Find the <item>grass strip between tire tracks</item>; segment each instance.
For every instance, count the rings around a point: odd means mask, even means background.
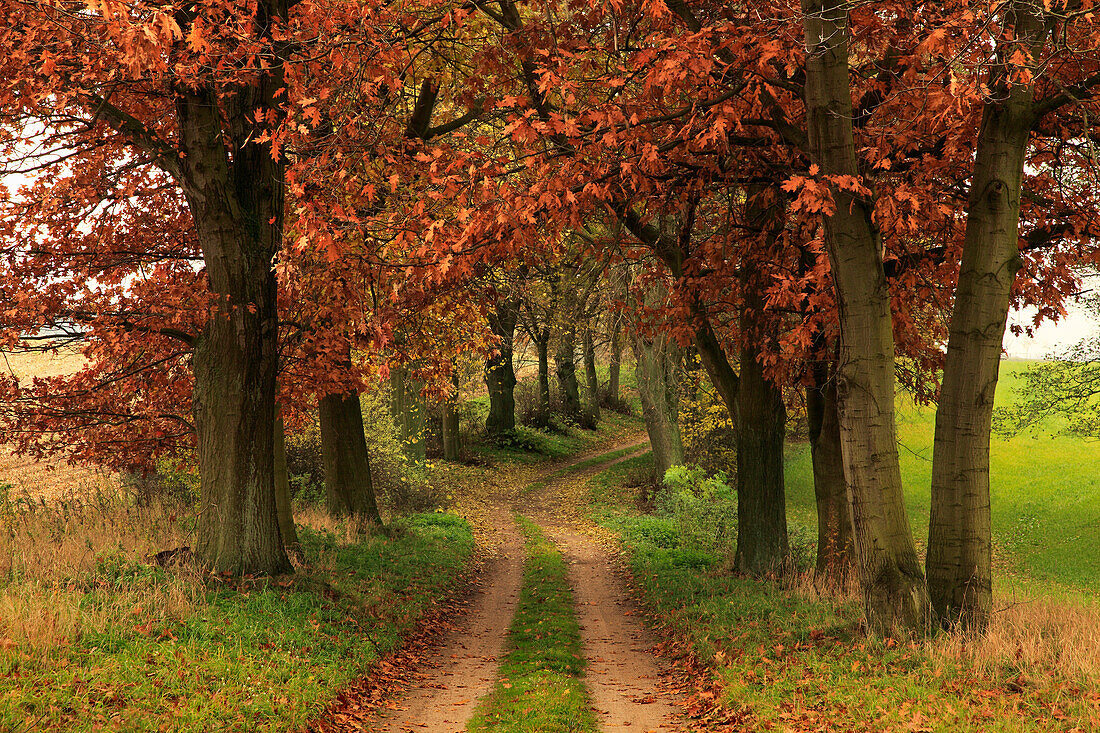
[[[526,538],[527,559],[524,564],[524,580],[519,605],[509,633],[508,652],[501,666],[498,681],[491,693],[480,703],[466,730],[474,732],[491,731],[498,733],[596,733],[598,726],[583,679],[585,664],[566,563],[556,548],[530,520],[516,517]]]

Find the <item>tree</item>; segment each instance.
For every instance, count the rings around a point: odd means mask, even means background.
[[[519,304],[516,299],[498,295],[495,304],[488,317],[490,329],[498,339],[495,352],[490,355],[485,364],[485,377],[490,403],[489,413],[486,419],[486,429],[490,434],[504,433],[515,429],[515,404],[514,389],[517,383],[513,361],[514,337],[519,315]]]
[[[38,159],[54,193],[74,202],[118,201],[121,207],[170,187],[190,215],[185,229],[203,255],[203,287],[210,296],[192,334],[158,327],[157,333],[181,338],[190,346],[194,377],[192,400],[202,504],[195,552],[200,561],[213,569],[241,573],[278,573],[290,567],[279,533],[276,514],[273,455],[277,339],[276,286],[271,263],[283,239],[284,161],[275,151],[273,133],[286,117],[284,103],[275,98],[288,87],[287,69],[295,52],[284,36],[294,34],[287,5],[271,0],[244,8],[220,3],[180,6],[107,3],[90,12],[84,4],[20,3],[3,6],[4,72],[11,81],[0,98],[7,134],[4,141],[6,160],[19,159],[19,138],[35,133],[48,152]],[[22,246],[65,252],[77,225],[101,226],[109,215],[81,222],[69,218],[78,206],[60,213],[46,200],[28,200],[6,208],[4,218],[17,216],[35,232]]]
[[[848,7],[832,0],[807,0],[803,4],[806,50],[805,98],[809,148],[814,161],[827,182],[832,203],[825,218],[826,236],[840,317],[840,349],[837,384],[841,439],[865,610],[870,627],[879,633],[926,628],[930,611],[926,582],[919,563],[903,499],[894,417],[894,345],[889,293],[882,261],[882,249],[866,188],[860,182],[861,173],[854,144],[852,96],[849,84],[849,46]]]
[[[1022,1],[1007,3],[997,11],[999,23],[992,24],[995,58],[986,61],[988,40],[984,35],[968,38],[962,50],[976,55],[972,77],[976,83],[982,76],[981,115],[967,205],[966,228],[936,420],[927,567],[930,597],[941,623],[981,632],[987,627],[992,610],[989,444],[1002,341],[1016,273],[1020,268],[1020,213],[1025,165],[1040,166],[1049,156],[1028,154],[1047,147],[1033,135],[1036,127],[1066,104],[1095,109],[1100,73],[1082,76],[1081,46],[1095,48],[1095,31],[1070,20],[1061,7]],[[1057,70],[1070,55],[1079,74],[1068,78]],[[1091,155],[1078,170],[1089,171],[1095,162]]]

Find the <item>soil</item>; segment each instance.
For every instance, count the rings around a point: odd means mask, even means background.
[[[479,589],[471,603],[467,614],[445,641],[437,657],[438,664],[425,672],[421,681],[375,729],[381,733],[405,733],[409,731],[428,733],[453,733],[463,731],[479,699],[490,691],[496,679],[500,661],[504,654],[508,628],[515,611],[522,581],[523,542],[509,512],[501,515],[495,529],[498,541],[483,571]]]
[[[587,663],[586,680],[603,731],[679,731],[676,701],[660,684],[661,667],[651,649],[654,642],[635,616],[622,575],[606,538],[582,516],[587,477],[631,455],[575,473],[560,476],[560,465],[545,472],[546,483],[529,492],[511,490],[488,501],[492,554],[483,573],[479,588],[464,619],[460,619],[437,653],[435,666],[422,672],[418,684],[371,728],[379,733],[456,733],[464,730],[480,698],[490,691],[497,677],[500,661],[506,651],[507,633],[518,601],[522,580],[523,543],[512,517],[516,511],[533,519],[559,548],[568,563]],[[605,452],[632,445],[644,449],[647,444],[634,441],[610,448]]]

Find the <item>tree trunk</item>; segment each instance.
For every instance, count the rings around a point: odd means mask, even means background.
[[[555,355],[556,375],[558,383],[563,415],[568,419],[576,421],[581,415],[580,391],[576,373],[576,366],[575,359],[577,334],[575,325],[570,324],[561,333]]]
[[[410,459],[423,461],[426,457],[426,418],[425,407],[421,393],[421,384],[411,376],[407,366],[401,365],[391,368],[390,373],[392,413],[404,451]]]
[[[329,513],[338,516],[352,516],[381,524],[370,469],[359,395],[353,392],[344,394],[329,394],[320,399],[319,408],[326,504]]]
[[[806,388],[808,426],[818,523],[818,543],[814,582],[825,587],[840,588],[847,586],[854,558],[854,547],[847,490],[845,483],[836,397],[836,383],[829,373],[828,362],[815,362],[812,368],[813,384]]]
[[[457,371],[453,375],[453,385],[455,389],[453,395],[449,396],[442,406],[442,417],[441,422],[443,455],[445,460],[452,461],[459,460],[461,453],[460,420],[459,405],[459,383]]]
[[[741,421],[737,435],[737,449],[738,533],[735,566],[739,572],[758,576],[782,571],[789,553],[785,506],[783,458],[786,416],[782,393],[771,380],[767,379],[753,349],[747,347],[742,354],[740,370],[739,409]]]
[[[789,553],[783,463],[786,414],[781,390],[765,373],[759,356],[766,350],[768,325],[764,297],[766,283],[754,259],[750,256],[742,260],[741,277],[743,300],[740,315],[740,328],[743,340],[739,371],[737,450],[738,534],[734,565],[739,572],[757,576],[783,572]],[[753,185],[747,191],[746,218],[750,227],[759,228],[771,245],[782,230],[785,213],[777,190],[769,192],[766,186]],[[775,194],[771,200],[766,200],[769,193]]]
[[[598,422],[601,414],[599,391],[599,385],[596,367],[596,358],[592,323],[586,323],[582,343],[583,362],[585,370],[587,391],[594,419]]]
[[[515,430],[515,406],[514,389],[517,382],[514,370],[513,357],[514,334],[518,317],[518,305],[513,301],[503,300],[498,302],[495,311],[489,314],[489,324],[492,331],[499,339],[498,351],[486,360],[485,378],[489,396],[490,407],[485,427],[489,433],[494,434]]]
[[[260,108],[278,109],[274,93],[285,85],[278,65],[258,76],[256,86],[243,88],[222,107],[215,93],[207,88],[179,91],[176,99],[180,147],[187,154],[181,158],[182,184],[205,262],[207,282],[216,307],[194,342],[193,359],[194,382],[193,409],[202,490],[195,551],[199,561],[212,571],[240,574],[276,574],[292,569],[279,533],[275,491],[274,458],[275,393],[278,362],[276,287],[272,261],[282,241],[284,196],[282,164],[272,158],[270,146],[254,141],[253,112]],[[257,22],[269,23],[272,5],[260,2]]]
[[[980,632],[988,626],[992,605],[989,457],[991,420],[1010,295],[1019,263],[1019,211],[1024,163],[1033,122],[1033,84],[1005,80],[996,70],[988,85],[997,92],[987,97],[978,138],[970,190],[964,248],[949,330],[949,339],[935,426],[927,568],[930,595],[935,613],[942,624]],[[1006,10],[1014,21],[1015,39],[997,51],[1006,60],[1019,45],[1029,45],[1032,56],[1037,58],[1047,31],[1039,9],[1017,1]]]
[[[871,202],[849,191],[833,187],[834,214],[825,218],[826,236],[839,311],[840,335],[837,392],[845,476],[849,490],[860,581],[869,629],[883,635],[896,631],[926,633],[931,608],[924,576],[920,566],[905,506],[897,449],[894,407],[894,347],[889,296],[881,256],[881,243],[871,217]],[[805,39],[807,49],[806,108],[811,157],[825,175],[848,175],[861,178],[853,139],[851,94],[849,84],[847,5],[839,0],[803,0]]]
[[[621,368],[623,347],[622,342],[622,333],[621,317],[615,316],[611,335],[610,350],[608,391],[608,404],[613,405],[618,405],[619,401]]]
[[[285,443],[285,428],[280,408],[277,404],[274,431],[274,451],[273,456],[275,480],[275,495],[279,528],[284,547],[291,556],[301,561],[302,555],[300,542],[296,530],[291,499]]]
[[[539,412],[543,420],[549,416],[551,406],[551,398],[549,374],[549,340],[550,336],[548,328],[543,328],[535,340],[538,357]]]
[[[675,343],[663,335],[659,335],[651,341],[639,335],[632,337],[632,345],[636,360],[636,378],[642,411],[654,458],[656,477],[660,481],[671,466],[682,464],[684,460],[682,441],[678,421],[678,368],[679,356]]]

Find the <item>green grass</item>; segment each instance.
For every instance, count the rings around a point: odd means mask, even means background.
[[[479,705],[466,729],[471,732],[492,731],[499,733],[596,733],[598,726],[583,683],[584,662],[579,626],[573,607],[573,598],[568,582],[568,569],[561,555],[532,522],[518,518],[526,538],[527,557],[523,573],[524,580],[519,603],[509,634],[509,650],[499,670],[500,678],[492,691]]]
[[[1057,433],[1060,425],[1048,423],[1040,429],[1008,439],[994,435],[991,444],[991,497],[995,558],[1001,567],[1018,577],[1005,578],[1011,584],[1036,585],[1043,590],[1086,589],[1091,592],[1100,591],[1100,464],[1100,442]],[[935,415],[934,407],[917,407],[903,394],[897,400],[900,453],[907,506],[916,538],[922,543],[927,534],[929,512],[932,446]],[[802,443],[788,445],[786,468],[789,515],[816,528],[812,476],[808,446]],[[1029,362],[1002,361],[996,404],[1009,404],[1018,383],[1016,375],[1028,367]]]
[[[528,493],[546,486],[549,482],[567,475],[580,472],[627,456],[640,450],[641,446],[635,445],[595,455],[567,466],[551,473],[539,480],[526,485],[522,490],[523,493]]]
[[[346,545],[332,535],[302,529],[302,544],[315,569],[279,580],[230,585],[210,581],[203,602],[190,614],[167,625],[145,625],[138,609],[131,625],[109,627],[106,632],[82,634],[71,646],[36,655],[13,649],[0,649],[0,731],[89,731],[101,729],[131,731],[255,731],[296,729],[319,715],[340,690],[366,674],[373,662],[396,647],[405,633],[449,592],[473,553],[473,539],[466,521],[446,514],[423,514],[398,522],[389,531]],[[130,584],[170,582],[169,572],[132,563],[119,568],[119,581]],[[105,586],[99,600],[108,601],[112,590]],[[86,603],[98,602],[94,592],[87,595]]]
[[[1053,667],[1030,667],[1013,661],[1013,646],[992,669],[980,670],[936,646],[937,642],[909,644],[867,639],[859,628],[860,609],[852,602],[841,603],[782,588],[774,583],[737,578],[729,569],[728,558],[689,547],[672,518],[615,508],[607,501],[596,510],[603,523],[618,532],[625,549],[639,600],[659,633],[688,647],[716,677],[721,701],[740,730],[782,730],[1009,731],[1095,730],[1100,720],[1100,695],[1093,684]],[[613,467],[596,477],[594,494],[613,497],[631,471],[647,465],[644,455]]]
[[[588,430],[570,427],[561,432],[544,431],[519,426],[509,436],[493,439],[487,437],[471,448],[475,453],[490,460],[504,462],[532,463],[575,455],[644,429],[644,423],[640,417],[604,410],[596,430]]]

